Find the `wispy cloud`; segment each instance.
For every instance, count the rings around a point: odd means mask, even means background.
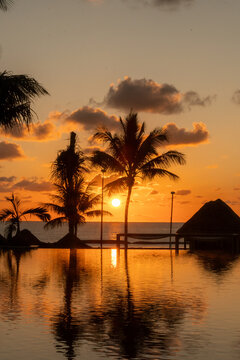
[[[22,179],[22,180],[14,184],[12,187],[13,190],[17,189],[21,189],[24,190],[41,192],[42,191],[48,191],[53,190],[53,185],[49,181],[41,180],[40,181],[36,179],[31,180],[27,179]]]
[[[187,189],[184,189],[176,191],[176,195],[185,196],[191,194],[191,190]]]
[[[156,7],[160,9],[166,9],[175,10],[179,8],[181,6],[187,6],[191,5],[194,1],[195,0],[122,0],[122,2],[129,5],[138,6],[152,7]],[[97,4],[102,3],[104,2],[104,0],[84,0],[90,3]],[[105,1],[106,2],[108,1],[106,0]]]
[[[235,104],[239,105],[240,103],[240,89],[237,89],[234,93],[232,97],[232,100]]]
[[[95,105],[104,105],[108,107],[129,111],[131,108],[135,111],[140,111],[153,113],[172,114],[180,113],[195,106],[206,106],[211,104],[215,97],[209,95],[201,98],[196,91],[191,90],[185,93],[181,93],[176,87],[170,84],[160,84],[150,79],[132,79],[129,77],[125,77],[124,80],[119,81],[117,85],[111,85],[102,103],[98,103],[91,99],[90,102]]]

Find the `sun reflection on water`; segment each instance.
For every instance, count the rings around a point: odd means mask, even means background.
[[[111,249],[111,266],[114,268],[118,267],[117,266],[117,250],[115,249]]]

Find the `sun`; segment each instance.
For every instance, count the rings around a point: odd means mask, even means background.
[[[120,204],[121,203],[119,199],[116,198],[112,200],[112,204],[114,207],[118,207]]]

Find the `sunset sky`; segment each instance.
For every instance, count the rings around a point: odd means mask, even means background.
[[[186,221],[204,202],[220,198],[225,201],[240,215],[240,161],[239,157],[240,111],[240,81],[239,77],[240,57],[239,37],[240,29],[239,15],[240,5],[239,0],[90,0],[15,0],[8,12],[0,12],[0,53],[1,71],[7,70],[17,74],[26,74],[35,77],[51,94],[35,101],[34,108],[38,116],[32,129],[0,135],[0,207],[5,206],[4,197],[14,191],[26,200],[26,206],[48,201],[52,188],[49,177],[51,163],[56,157],[57,151],[67,146],[70,131],[76,131],[81,149],[88,151],[97,144],[90,144],[89,139],[100,123],[116,132],[118,116],[124,117],[132,109],[138,113],[140,121],[145,121],[148,132],[157,127],[167,128],[169,139],[168,146],[159,150],[175,149],[186,154],[187,165],[169,168],[181,177],[176,183],[166,179],[156,179],[150,182],[137,183],[133,193],[129,217],[130,221],[169,221],[171,190],[176,192],[174,207],[174,221]],[[123,221],[124,216],[123,205],[125,198],[124,194],[115,194],[123,202],[119,208],[112,208],[111,198],[105,198],[105,208],[115,215],[105,221]]]

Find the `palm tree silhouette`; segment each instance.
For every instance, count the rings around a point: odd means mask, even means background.
[[[13,1],[11,0],[0,0],[0,10],[7,11],[9,7]]]
[[[113,134],[106,128],[101,128],[94,134],[93,138],[102,142],[108,145],[107,151],[95,151],[91,159],[92,163],[112,172],[118,173],[121,177],[106,186],[110,192],[127,189],[127,196],[125,208],[125,221],[124,225],[125,241],[125,246],[127,249],[128,217],[128,212],[132,191],[136,178],[149,179],[156,177],[168,177],[174,181],[179,177],[166,169],[171,165],[179,164],[181,165],[185,164],[184,155],[179,152],[170,150],[158,156],[157,148],[167,141],[167,135],[162,129],[156,128],[147,135],[145,132],[145,123],[139,124],[137,113],[130,112],[124,121],[120,116],[121,134]]]
[[[55,186],[58,194],[52,197],[55,202],[46,204],[46,206],[56,212],[60,217],[52,220],[47,227],[54,227],[61,224],[65,221],[67,221],[69,226],[69,234],[72,236],[77,234],[77,225],[83,221],[79,214],[79,201],[84,182],[82,174],[88,171],[84,165],[85,159],[83,152],[78,149],[76,143],[76,134],[71,131],[70,138],[70,143],[66,150],[59,151],[56,160],[52,163],[51,176],[53,181],[55,181]]]
[[[31,107],[31,103],[35,97],[39,97],[41,95],[48,95],[47,90],[34,79],[26,75],[14,75],[9,72],[5,71],[0,73],[0,126],[6,129],[11,128],[15,126],[22,126],[24,123],[27,127],[32,123],[34,114],[35,114]],[[0,3],[0,8],[3,7],[5,2]]]
[[[2,221],[7,222],[6,231],[5,229],[5,234],[7,238],[12,237],[12,236],[15,231],[17,236],[20,232],[20,222],[24,219],[26,220],[27,216],[37,216],[40,220],[45,221],[46,221],[50,220],[50,216],[47,211],[45,207],[40,207],[32,208],[25,210],[24,211],[21,207],[22,203],[21,199],[20,199],[12,193],[11,197],[5,197],[6,200],[10,202],[11,206],[11,208],[6,208],[1,210],[0,213],[0,221]]]
[[[95,206],[100,203],[101,199],[101,195],[95,195],[92,191],[91,184],[86,184],[84,178],[80,177],[77,181],[75,180],[73,189],[65,186],[67,185],[61,184],[54,184],[57,191],[57,195],[52,195],[53,202],[45,203],[45,206],[49,209],[55,212],[59,216],[47,222],[45,226],[46,229],[51,228],[58,226],[62,226],[66,222],[68,222],[69,230],[69,234],[72,235],[77,236],[77,231],[78,225],[84,224],[86,221],[86,217],[92,217],[101,215],[101,210],[94,209]],[[112,215],[108,212],[104,211],[104,215]]]

